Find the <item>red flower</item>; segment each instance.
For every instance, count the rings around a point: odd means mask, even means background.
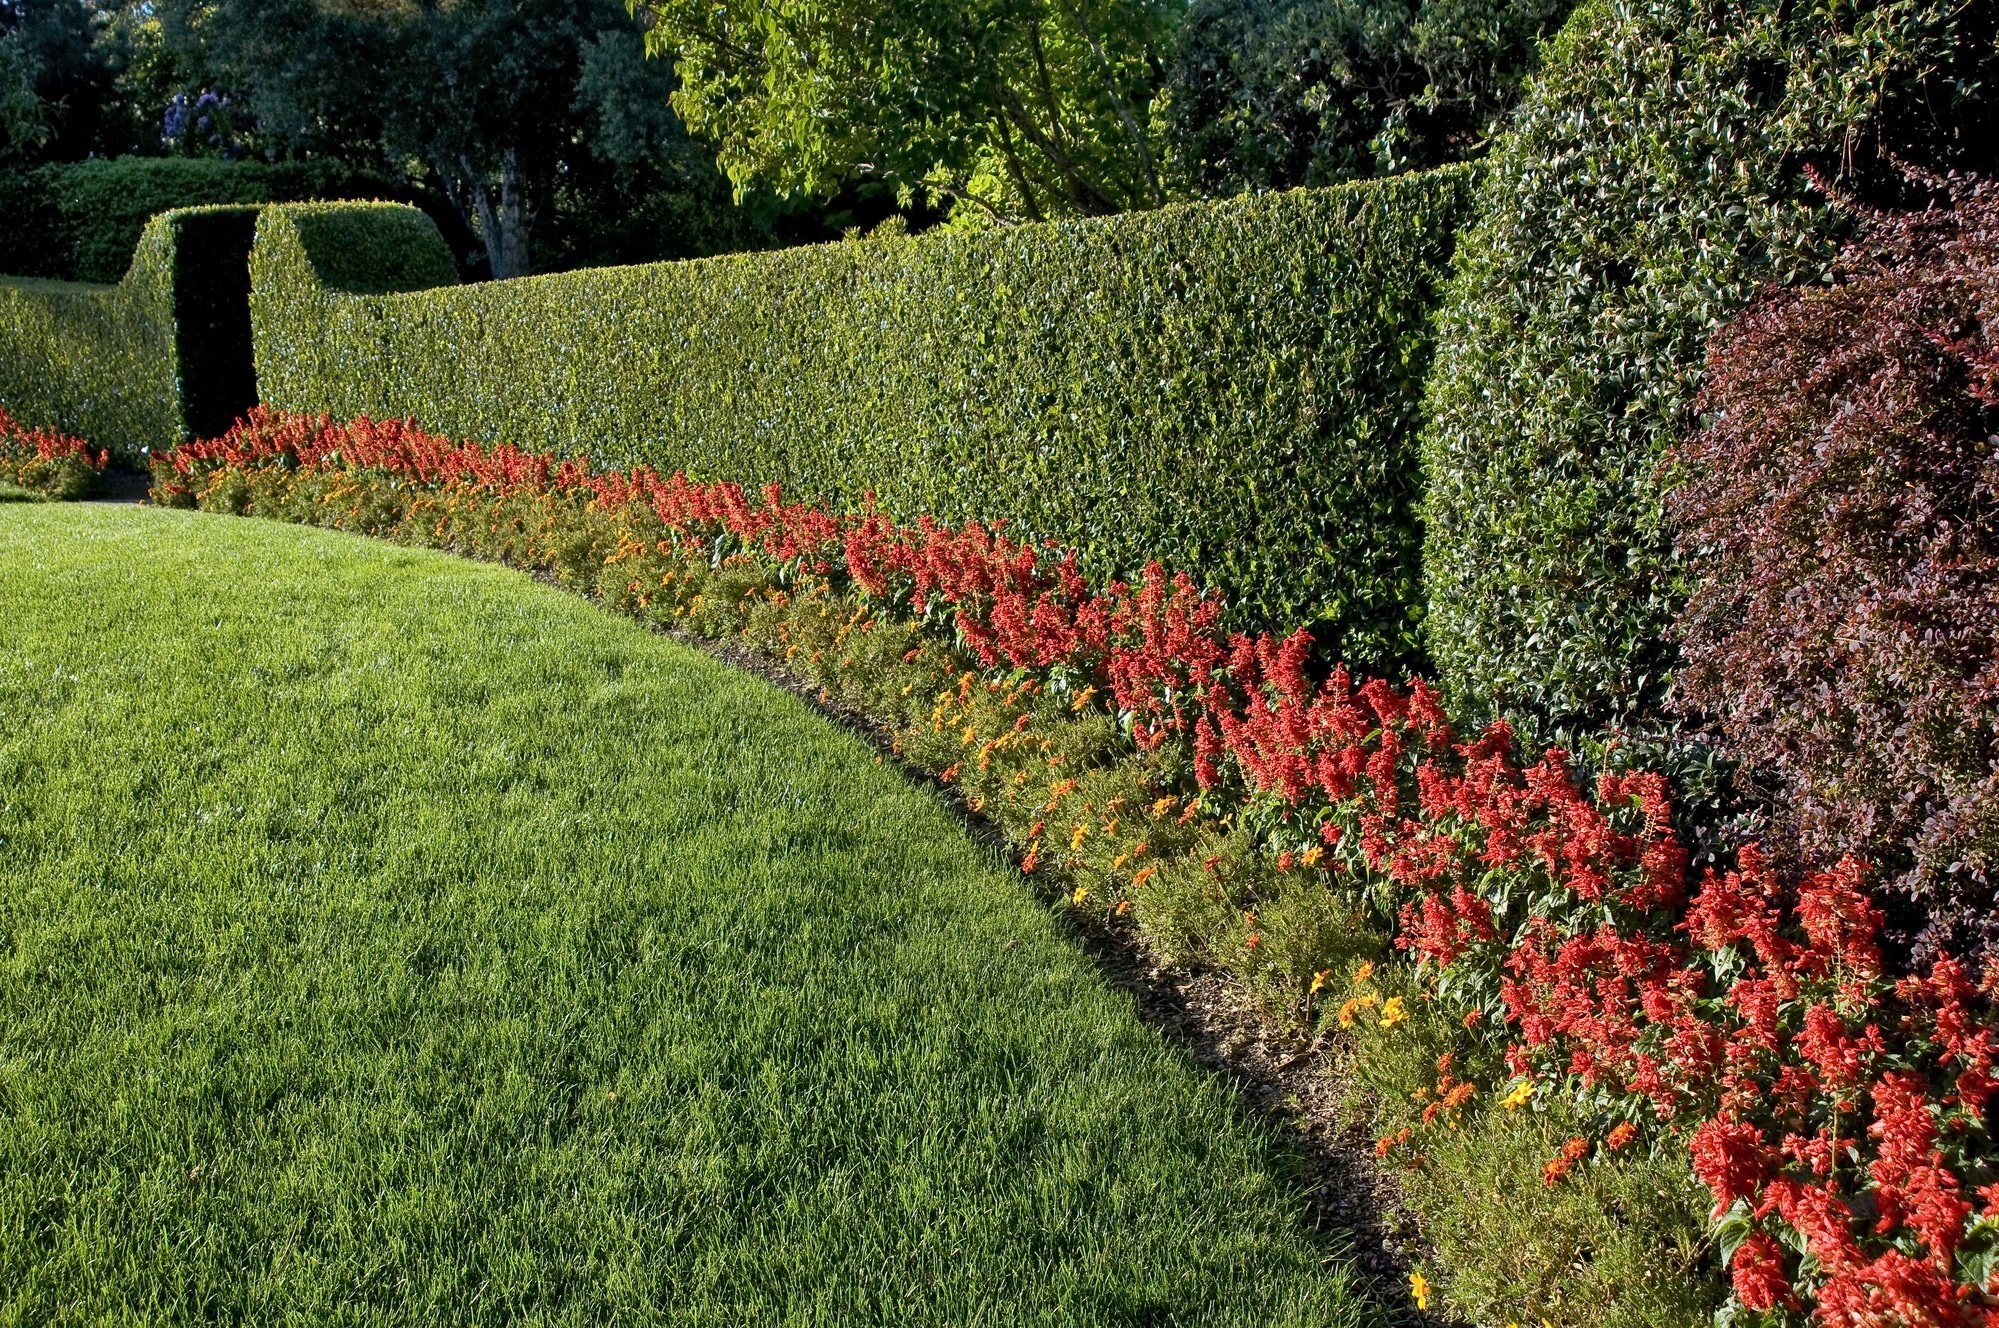
[[[1737,1248],[1730,1261],[1731,1282],[1737,1296],[1747,1308],[1760,1312],[1779,1307],[1795,1310],[1799,1304],[1786,1271],[1782,1249],[1770,1236],[1760,1231],[1752,1234]]]

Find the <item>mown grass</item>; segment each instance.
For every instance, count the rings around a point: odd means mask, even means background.
[[[795,700],[571,597],[500,570],[301,528],[137,509],[12,505],[0,510],[0,1322],[1349,1324],[1375,1318],[1323,1244],[1304,1230],[1283,1144],[1237,1112],[1225,1090],[1141,1024],[1004,864],[969,842],[941,808]]]

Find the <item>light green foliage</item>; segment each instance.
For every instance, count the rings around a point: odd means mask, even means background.
[[[1111,213],[1165,201],[1148,113],[1178,16],[1171,0],[769,0],[720,7],[704,0],[639,0],[650,19],[649,49],[676,62],[682,84],[673,99],[692,130],[718,144],[720,164],[740,190],[755,186],[824,197],[852,185],[875,183],[954,207],[957,220],[972,223]]]
[[[1190,1325],[1335,1328],[1378,1321],[1301,1219],[1286,1146],[1234,1113],[1227,1089],[1140,1024],[1019,881],[861,744],[770,687],[513,572],[291,527],[154,510],[15,507],[0,523],[0,1016],[7,1037],[0,1156],[0,1318],[27,1323],[171,1322]]]
[[[760,485],[852,504],[871,491],[892,515],[952,520],[1010,518],[1026,533],[1076,543],[1097,575],[1130,574],[1155,557],[1231,591],[1244,620],[1318,625],[1351,662],[1381,669],[1406,663],[1417,641],[1414,430],[1435,284],[1470,182],[1457,172],[979,235],[896,239],[368,298],[330,294],[315,280],[304,236],[344,214],[337,208],[267,210],[253,257],[259,374],[265,401],[292,410],[414,418],[438,432]],[[408,239],[353,249],[393,257],[424,228],[417,214],[374,209],[350,215],[409,229]]]
[[[1834,9],[1769,0],[1593,0],[1574,15],[1492,159],[1442,319],[1424,443],[1428,644],[1454,703],[1468,713],[1506,712],[1534,727],[1596,724],[1657,710],[1672,664],[1663,636],[1685,593],[1660,513],[1658,466],[1665,448],[1683,433],[1708,334],[1767,282],[1811,279],[1826,266],[1839,225],[1832,207],[1812,191],[1803,166],[1813,160],[1854,188],[1893,182],[1887,152],[1919,164],[1991,166],[1999,151],[1988,91],[1999,71],[1995,0],[1880,0]]]

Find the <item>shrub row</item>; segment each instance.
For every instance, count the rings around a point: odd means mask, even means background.
[[[149,223],[123,281],[111,287],[0,278],[0,406],[28,425],[78,435],[127,462],[141,464],[148,451],[168,448],[188,437],[219,433],[258,400],[250,368],[246,262],[257,209],[220,206],[165,212]]]
[[[871,492],[888,513],[1007,517],[1025,534],[1076,542],[1092,574],[1126,576],[1153,556],[1209,570],[1247,620],[1321,625],[1349,657],[1380,668],[1407,664],[1418,648],[1415,430],[1435,291],[1471,181],[1455,171],[989,235],[887,240],[390,295],[353,295],[361,278],[392,290],[444,277],[443,251],[416,213],[379,208],[279,207],[264,212],[253,259],[258,371],[267,402],[289,409],[412,419],[451,433],[756,484],[776,476],[797,491],[851,506]]]
[[[1835,253],[1841,217],[1811,186],[1805,167],[1816,162],[1847,189],[1894,189],[1890,157],[1932,167],[1999,164],[1991,90],[1999,84],[1999,0],[1864,0],[1853,6],[1795,5],[1772,0],[1589,0],[1575,13],[1493,155],[1445,304],[1424,432],[1427,641],[1454,707],[1468,714],[1508,713],[1545,731],[1660,714],[1675,658],[1665,639],[1688,588],[1662,517],[1658,461],[1684,434],[1709,333],[1770,281],[1817,280]]]
[[[474,552],[549,573],[647,620],[745,641],[889,726],[904,754],[954,785],[1012,838],[1023,870],[1059,881],[1066,904],[1108,926],[1135,922],[1161,950],[1220,962],[1313,1028],[1352,1035],[1363,1081],[1380,1091],[1381,1156],[1411,1165],[1408,1186],[1470,1269],[1437,1272],[1436,1286],[1482,1321],[1587,1315],[1605,1323],[1693,1323],[1701,1317],[1700,1250],[1670,1168],[1689,1170],[1706,1190],[1733,1297],[1727,1321],[1779,1325],[1806,1311],[1828,1326],[1988,1323],[1980,1297],[1999,1261],[1999,1165],[1983,1120],[1999,1093],[1999,1032],[1987,996],[1955,960],[1898,983],[1885,974],[1862,866],[1850,862],[1785,889],[1753,847],[1696,879],[1664,777],[1640,771],[1581,780],[1562,751],[1523,755],[1504,725],[1457,736],[1430,688],[1307,676],[1308,634],[1224,637],[1222,601],[1152,564],[1137,585],[1093,589],[1069,552],[1021,545],[981,525],[905,524],[651,472],[603,473],[583,462],[455,443],[404,427],[261,415],[228,437],[155,463],[162,500],[307,521]],[[1509,1281],[1522,1245],[1545,1249],[1558,1221],[1573,1243]],[[1615,1211],[1561,1199],[1579,1184]]]
[[[310,199],[384,198],[407,202],[414,197],[405,182],[326,162],[267,163],[213,159],[118,158],[56,164],[0,176],[0,199],[11,222],[0,242],[0,273],[99,284],[115,284],[129,267],[140,238],[152,218],[164,212],[216,205],[247,205]]]

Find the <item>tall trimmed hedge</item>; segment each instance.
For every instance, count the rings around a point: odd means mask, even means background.
[[[147,450],[169,447],[194,433],[217,433],[257,399],[254,379],[248,376],[247,259],[256,209],[217,207],[166,212],[148,223],[124,279],[114,287],[0,278],[0,404],[27,426],[53,428],[82,437],[128,462],[138,462]]]
[[[252,261],[258,369],[266,401],[290,409],[412,418],[443,432],[755,483],[852,503],[871,491],[892,514],[1011,518],[1021,530],[1078,544],[1095,573],[1132,572],[1154,557],[1195,571],[1237,596],[1246,617],[1325,625],[1347,658],[1380,668],[1406,664],[1418,646],[1415,429],[1435,295],[1471,180],[1454,171],[984,235],[882,240],[383,296],[349,295],[358,254],[435,254],[439,247],[409,210],[282,206],[264,212]]]
[[[1474,712],[1504,711],[1540,730],[1656,715],[1674,662],[1664,637],[1687,591],[1663,524],[1658,466],[1665,449],[1685,434],[1707,336],[1767,282],[1816,279],[1835,253],[1841,218],[1808,183],[1808,162],[1864,192],[1897,184],[1889,153],[1916,164],[1990,166],[1999,149],[1992,89],[1999,86],[1998,0],[1861,0],[1850,6],[1796,5],[1774,0],[1590,0],[1572,18],[1492,157],[1442,317],[1424,441],[1428,645],[1456,705]]]

